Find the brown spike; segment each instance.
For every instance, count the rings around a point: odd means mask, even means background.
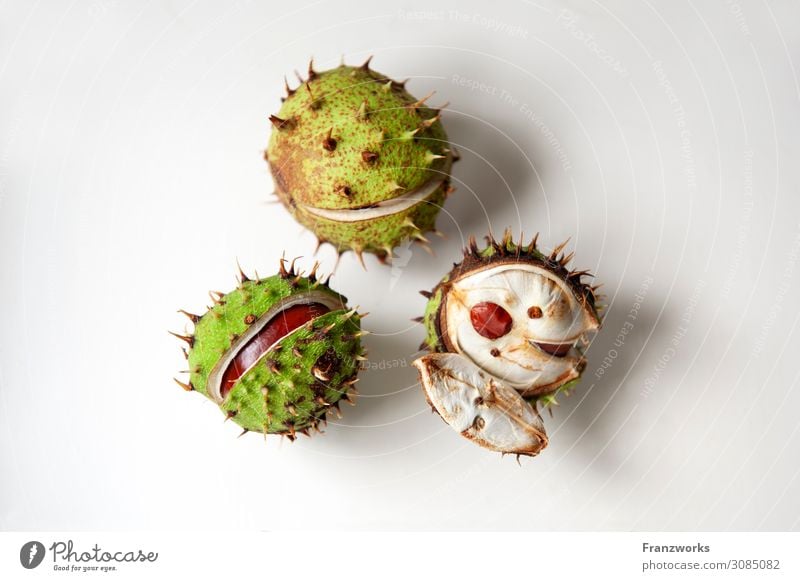
[[[537,232],[534,236],[530,243],[528,247],[528,251],[530,252],[537,249],[538,240],[539,236],[539,232]]]
[[[566,240],[553,249],[550,255],[550,260],[556,260],[556,259],[558,255],[563,249],[569,241],[571,239],[567,238]]]
[[[370,66],[369,68],[370,63],[373,58],[373,55],[370,55],[363,64],[359,67],[360,69],[369,72],[370,70]]]
[[[354,246],[352,249],[361,265],[364,270],[366,270],[366,268],[363,256],[363,248],[359,246]]]
[[[328,131],[327,136],[323,139],[322,144],[323,148],[329,152],[333,152],[336,148],[337,144],[336,140],[332,138],[332,126]]]
[[[439,114],[450,105],[450,104],[449,100],[443,104],[437,107],[430,107],[429,109],[438,115]]]
[[[320,265],[318,261],[315,261],[310,272],[309,271],[308,277],[309,279],[312,283],[317,281],[317,277],[316,274]]]
[[[192,323],[196,323],[201,317],[198,315],[193,314],[186,311],[180,308],[177,312],[182,314],[189,318],[192,322]]]
[[[244,272],[240,264],[239,263],[238,258],[236,262],[237,263],[237,267],[239,272],[239,276],[240,284],[245,282],[249,282],[251,280]]]
[[[421,126],[424,130],[430,127],[435,123],[441,119],[441,114],[439,113],[436,115],[428,119],[424,120],[420,123],[420,128]]]
[[[300,257],[295,257],[291,262],[289,269],[289,275],[294,276],[298,274],[295,270],[295,266],[296,262],[303,256],[298,256]]]
[[[420,294],[427,299],[430,299],[433,295],[433,293],[429,291],[425,290],[420,290],[419,293]]]
[[[406,108],[410,108],[415,110],[419,108],[424,105],[426,101],[432,97],[435,93],[435,91],[431,91],[428,95],[412,103],[405,106]]]
[[[308,67],[308,81],[310,81],[314,80],[317,76],[317,72],[314,70],[313,65],[313,57],[312,57],[309,62]]]
[[[362,102],[357,110],[355,115],[356,119],[361,120],[366,120],[368,116],[367,103],[366,99],[362,101]]]
[[[392,87],[399,89],[405,89],[405,87],[406,83],[411,79],[409,78],[404,79],[406,80],[400,81],[392,81]]]
[[[512,237],[512,232],[510,228],[507,228],[504,232],[502,242],[503,247],[507,247],[513,242]]]
[[[386,244],[383,248],[383,253],[382,257],[385,262],[391,265],[394,258],[393,249],[390,245]]]
[[[179,385],[186,391],[190,391],[194,390],[194,387],[190,384],[192,383],[185,383],[181,381],[180,382],[177,378],[173,378],[175,382]]]
[[[378,157],[377,153],[365,150],[361,152],[361,156],[363,161],[367,163],[372,163],[376,161]]]
[[[576,271],[571,271],[568,275],[568,279],[576,279],[580,283],[580,278],[584,276],[593,277],[589,270],[583,270],[579,271],[575,270]]]
[[[574,252],[571,252],[571,253],[567,255],[562,257],[560,261],[561,266],[565,266],[571,261],[574,256]]]
[[[491,246],[494,250],[499,252],[500,248],[499,244],[496,240],[490,228],[488,235],[484,236],[484,240],[486,241],[487,245]]]
[[[238,412],[233,410],[228,410],[226,413],[226,417],[224,421],[227,421],[233,418],[237,415]]]
[[[194,341],[194,337],[190,335],[188,336],[181,335],[173,332],[172,331],[168,331],[170,334],[186,342],[190,348],[193,347]]]
[[[301,84],[305,83],[305,80],[295,68],[294,72],[296,77]]]
[[[432,247],[428,244],[424,242],[417,240],[413,241],[421,247],[426,252],[430,255],[435,258],[437,256],[436,255]]]
[[[352,191],[350,187],[346,185],[340,185],[335,188],[335,192],[340,195],[342,195],[348,198],[352,195]]]
[[[470,235],[468,239],[468,246],[467,251],[471,254],[476,257],[479,255],[479,251],[476,239],[474,235]],[[466,251],[465,254],[466,256]]]
[[[285,75],[284,74],[285,89],[287,94],[287,98],[292,96],[295,92],[295,90],[291,89],[289,85],[288,86],[288,81]]]
[[[421,350],[426,350],[428,347],[427,343],[424,341],[422,342],[421,342],[418,348],[418,350],[423,351]]]
[[[277,130],[281,131],[293,128],[295,123],[293,119],[284,119],[280,118],[275,115],[270,115],[269,119],[272,124]]]
[[[412,318],[411,321],[417,323],[421,323],[424,321],[424,317],[420,316],[418,317]]]
[[[240,438],[250,431],[250,430],[246,428],[236,437],[239,438]]]
[[[320,108],[322,104],[322,98],[317,99],[313,94],[311,87],[308,82],[305,86],[309,95],[309,102],[307,106],[312,109],[316,110]]]
[[[224,293],[223,293],[219,291],[209,291],[209,296],[215,305],[222,304],[223,304]]]
[[[283,256],[279,260],[279,274],[283,279],[289,278],[289,271],[288,273],[285,267],[286,260]]]

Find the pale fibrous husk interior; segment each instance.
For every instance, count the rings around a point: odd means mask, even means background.
[[[421,347],[433,352],[416,361],[429,402],[447,422],[455,417],[446,410],[456,383],[452,377],[465,375],[464,370],[473,366],[496,387],[500,385],[515,392],[538,418],[537,406],[556,404],[556,393],[567,393],[577,382],[586,364],[581,346],[587,343],[588,334],[600,326],[595,286],[587,285],[583,280],[589,272],[567,269],[573,254],[563,254],[565,242],[546,255],[537,248],[537,235],[528,245],[514,241],[508,229],[500,240],[488,236],[485,248],[479,248],[475,239],[470,238],[464,257],[432,291],[421,293],[429,299],[422,322],[426,328],[426,338]],[[522,415],[514,413],[516,420],[509,425],[518,427],[517,433],[521,438],[517,450],[496,446],[497,451],[534,455],[528,441],[528,432],[519,419]],[[502,424],[485,422],[487,414],[498,412],[484,397],[481,411],[461,405],[455,406],[464,413],[470,408],[477,414],[471,419],[487,430]],[[445,353],[453,355],[445,360],[438,359],[436,355]],[[482,441],[491,442],[493,438],[486,434]],[[466,374],[476,379],[476,372]],[[446,390],[451,395],[441,399]],[[459,372],[452,367],[457,361]],[[462,434],[469,435],[452,424]],[[469,438],[477,441],[474,433]],[[463,426],[463,419],[456,423]]]

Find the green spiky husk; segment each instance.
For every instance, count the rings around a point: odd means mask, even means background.
[[[513,241],[510,230],[506,230],[500,241],[491,236],[485,236],[486,246],[480,250],[474,237],[470,237],[462,262],[455,264],[453,268],[434,288],[430,293],[422,292],[428,299],[422,321],[426,334],[420,348],[435,352],[453,352],[453,346],[449,346],[440,324],[447,289],[450,284],[481,269],[509,262],[524,262],[544,268],[564,280],[582,303],[600,321],[599,308],[596,302],[595,288],[582,282],[581,278],[589,274],[585,271],[572,271],[565,268],[571,257],[559,255],[564,245],[558,246],[549,256],[542,253],[537,246],[538,234],[528,245]],[[551,393],[525,398],[531,401],[537,401],[545,405],[554,405],[556,394],[567,393],[579,382],[580,377],[561,386]]]
[[[283,434],[314,427],[348,393],[347,381],[354,379],[358,371],[358,357],[361,353],[359,342],[351,337],[360,330],[360,320],[357,315],[347,318],[346,311],[335,311],[316,318],[310,327],[301,327],[283,339],[279,350],[268,353],[260,363],[244,374],[223,403],[222,410],[231,414],[235,422],[244,428],[253,431]],[[310,370],[323,358],[330,360],[336,369],[328,381],[319,381]],[[330,325],[331,329],[321,336],[321,330]],[[301,353],[298,358],[293,349]]]
[[[197,391],[214,401],[208,390],[208,379],[217,364],[243,334],[274,306],[291,297],[310,292],[323,292],[341,304],[341,308],[325,313],[293,331],[281,340],[277,348],[263,356],[261,361],[241,376],[220,406],[227,417],[248,431],[293,435],[324,420],[326,412],[343,398],[348,398],[348,390],[358,371],[358,359],[362,354],[360,339],[360,316],[346,309],[346,299],[318,280],[314,274],[304,277],[283,269],[281,274],[258,280],[243,279],[238,288],[216,300],[206,313],[197,319],[187,355],[191,378],[186,387]],[[312,369],[324,355],[324,364],[334,370],[326,381],[321,381],[312,374]]]
[[[439,111],[420,104],[399,84],[367,67],[342,66],[328,71],[314,73],[285,100],[277,116],[272,119],[274,127],[266,154],[280,199],[298,221],[313,231],[322,242],[330,242],[341,252],[348,249],[385,255],[386,247],[392,248],[419,231],[431,230],[448,186],[440,188],[425,201],[399,215],[360,222],[333,222],[303,212],[302,206],[329,209],[352,209],[363,208],[401,196],[422,186],[432,179],[449,176],[453,157],[449,150],[447,136],[438,117]],[[400,227],[409,217],[417,227]]]

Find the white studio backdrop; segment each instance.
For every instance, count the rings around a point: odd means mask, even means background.
[[[434,2],[251,2],[78,0],[70,2],[5,2],[0,12],[0,529],[224,529],[788,530],[800,528],[798,335],[800,138],[797,3],[788,1]],[[367,271],[345,254],[331,283],[365,311],[370,364],[358,385],[363,396],[321,435],[291,443],[239,432],[209,401],[172,383],[185,364],[177,341],[166,332],[185,328],[179,307],[196,313],[208,303],[207,291],[233,289],[237,258],[246,271],[271,275],[284,252],[308,269],[316,243],[271,197],[272,183],[262,156],[284,84],[313,57],[318,69],[336,66],[342,56],[353,65],[374,54],[373,67],[397,79],[410,78],[408,89],[418,97],[436,89],[434,105],[449,101],[444,124],[463,159],[453,169],[456,188],[438,222],[447,239],[434,239],[435,260],[416,246],[402,247],[392,268],[367,257]],[[507,228],[533,235],[548,249],[569,238],[576,266],[594,271],[608,303],[603,329],[591,344],[583,383],[545,419],[551,446],[536,459],[501,458],[462,439],[429,410],[411,364],[424,331],[409,320],[423,313],[422,289],[429,289],[450,269],[467,237]],[[317,254],[325,272],[336,262],[330,246]]]

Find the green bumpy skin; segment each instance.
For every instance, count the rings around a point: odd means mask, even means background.
[[[338,413],[340,400],[351,402],[356,392],[354,385],[362,359],[360,315],[346,307],[347,300],[315,277],[316,266],[307,278],[295,273],[293,267],[287,271],[282,260],[280,274],[252,281],[242,274],[239,286],[229,294],[214,293],[214,304],[202,317],[184,312],[194,323],[194,334],[186,336],[176,335],[189,344],[189,350],[185,350],[190,372],[189,384],[175,380],[185,389],[197,391],[218,404],[227,417],[247,431],[285,435],[294,440],[296,433],[306,434],[326,420],[329,413]],[[342,306],[314,318],[284,336],[239,378],[220,404],[209,390],[209,376],[242,335],[263,316],[274,317],[269,311],[284,301],[310,292],[323,293],[331,302]]]
[[[453,157],[438,111],[424,105],[425,98],[418,101],[398,83],[373,70],[366,64],[360,67],[343,66],[319,73],[310,66],[308,79],[297,89],[290,90],[278,114],[271,117],[273,129],[265,156],[270,166],[279,198],[297,221],[314,232],[321,243],[330,242],[338,251],[371,252],[383,260],[391,259],[392,249],[407,239],[426,242],[423,232],[434,230],[436,216],[450,191],[449,178]],[[437,185],[422,201],[394,213],[350,221],[316,215],[311,209],[354,210],[368,208],[412,193],[419,188]]]
[[[506,230],[502,239],[498,241],[491,236],[485,236],[487,246],[480,250],[474,237],[470,237],[468,246],[464,251],[464,260],[454,265],[452,270],[442,278],[432,291],[421,291],[422,295],[428,299],[423,317],[416,320],[423,324],[425,331],[425,338],[419,347],[421,351],[426,349],[432,353],[443,353],[449,351],[442,338],[440,319],[447,282],[457,279],[474,270],[496,263],[507,261],[527,262],[544,267],[567,283],[599,321],[602,307],[597,304],[596,286],[585,285],[580,279],[584,276],[592,276],[586,271],[567,270],[566,265],[572,256],[559,255],[565,243],[554,249],[550,255],[546,255],[539,251],[537,244],[538,234],[527,246],[513,241],[510,230]],[[580,377],[561,386],[555,392],[524,398],[531,402],[535,402],[543,406],[557,405],[557,395],[568,395],[580,381]]]

